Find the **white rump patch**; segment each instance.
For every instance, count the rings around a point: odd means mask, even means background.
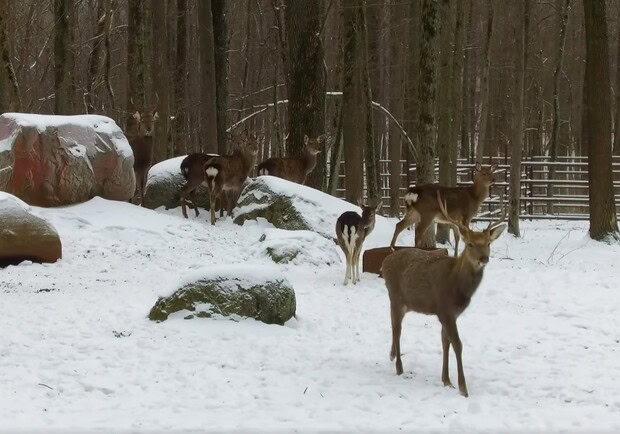
[[[208,167],[206,170],[206,175],[209,177],[216,177],[218,173],[218,169],[214,167]]]
[[[405,201],[408,203],[416,203],[418,198],[418,194],[416,193],[407,193],[405,196]]]

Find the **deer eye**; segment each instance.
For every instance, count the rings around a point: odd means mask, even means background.
[[[474,246],[474,244],[469,242],[468,244],[467,242],[467,246],[473,248]]]

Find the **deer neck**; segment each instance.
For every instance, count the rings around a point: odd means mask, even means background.
[[[256,154],[248,153],[250,152],[239,151],[241,160],[245,171],[247,171],[254,165],[256,158]]]
[[[482,279],[484,271],[484,267],[479,267],[472,263],[472,261],[468,259],[466,250],[464,250],[459,257],[456,258],[453,270],[453,276],[456,281],[454,286],[464,297],[471,298],[476,291]]]
[[[480,202],[484,201],[489,195],[490,189],[490,185],[482,181],[474,180],[474,183],[472,187],[473,193],[476,198]]]
[[[308,174],[315,168],[317,161],[317,154],[312,153],[308,150],[307,149],[304,153],[303,160],[304,171],[307,175]]]

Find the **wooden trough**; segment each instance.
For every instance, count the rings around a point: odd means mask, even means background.
[[[381,268],[383,261],[389,254],[393,253],[393,251],[390,247],[382,247],[378,248],[370,249],[364,252],[362,260],[362,271],[365,272],[375,273],[381,276]],[[435,252],[439,255],[448,255],[447,249],[443,248],[420,248],[404,246],[395,246],[393,250],[407,249],[418,249]]]

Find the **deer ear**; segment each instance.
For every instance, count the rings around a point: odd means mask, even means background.
[[[361,208],[363,208],[363,198],[361,198],[357,200],[357,205]]]
[[[304,145],[307,145],[309,141],[309,138],[307,134],[305,135],[304,136]]]
[[[136,111],[133,115],[133,116],[137,121],[141,121],[140,120],[141,117],[139,111]]]
[[[493,174],[498,169],[498,165],[497,164],[493,164],[494,165],[491,165],[490,170]]]
[[[154,111],[153,116],[153,120],[156,121],[159,119],[159,116],[157,111]]]
[[[317,139],[318,142],[322,144],[324,144],[324,143],[326,139],[326,138],[325,134],[321,134]]]
[[[480,163],[481,162],[477,162],[475,168],[476,171],[480,171],[482,167]]]
[[[507,224],[503,223],[490,229],[489,231],[490,241],[492,242],[496,240],[503,232],[507,227]]]

